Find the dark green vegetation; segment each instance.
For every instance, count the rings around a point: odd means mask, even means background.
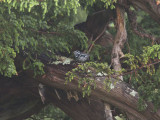
[[[105,115],[103,119],[107,118],[107,113],[112,113],[114,117],[121,115],[127,119],[134,120],[138,119],[143,120],[147,119],[160,120],[160,113],[157,112],[160,106],[160,69],[159,65],[160,59],[160,10],[160,6],[156,1],[142,0],[124,0],[120,1],[114,0],[37,0],[1,0],[0,5],[0,72],[1,76],[0,101],[0,113],[1,119],[13,120],[29,118],[26,120],[71,120],[61,110],[54,107],[50,104],[60,108],[75,120],[97,120],[101,120],[100,116]],[[77,63],[72,52],[76,50],[90,54],[90,60],[85,63]],[[43,106],[38,91],[38,83],[44,83],[46,91],[46,100]],[[117,84],[123,86],[116,88],[122,88],[122,96],[120,91],[113,90]],[[12,110],[18,111],[15,115],[11,114],[9,110],[11,105]],[[125,93],[129,96],[126,101],[123,98]],[[106,105],[110,111],[115,110],[112,112],[106,112]],[[139,98],[137,97],[136,90],[139,94]],[[3,93],[7,96],[1,97]],[[139,111],[146,111],[140,114]],[[25,102],[29,99],[29,103]],[[15,109],[16,105],[19,109]],[[155,117],[151,115],[156,114]]]
[[[30,118],[26,119],[27,120],[71,120],[71,118],[70,118],[63,112],[58,108],[56,108],[52,105],[49,105],[47,106],[43,109],[37,114],[32,115]]]

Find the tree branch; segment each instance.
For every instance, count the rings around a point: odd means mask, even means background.
[[[117,21],[116,19],[117,25],[117,30],[118,28],[114,43],[112,50],[112,53],[111,57],[112,57],[111,63],[113,67],[115,70],[116,71],[120,71],[121,69],[120,58],[124,56],[122,50],[123,47],[125,42],[126,42],[127,36],[127,34],[125,26],[125,22],[124,13],[125,13],[124,9],[119,6],[116,7],[117,17]],[[123,80],[123,77],[122,76],[118,77],[122,80]]]
[[[127,11],[129,22],[134,33],[143,38],[144,38],[144,37],[152,40],[152,44],[154,44],[154,42],[156,38],[157,37],[152,36],[154,35],[148,34],[145,32],[141,32],[137,29],[139,28],[141,31],[145,31],[139,26],[138,25],[137,21],[136,23],[137,18],[135,13],[132,11],[128,9]]]
[[[160,5],[158,5],[156,4],[156,0],[128,0],[135,8],[139,8],[143,10],[149,14],[150,14],[151,17],[159,24],[160,24]]]
[[[153,105],[151,104],[147,104],[147,108],[146,110],[142,112],[138,111],[137,104],[138,106],[138,102],[139,96],[138,98],[138,93],[128,86],[126,83],[122,82],[117,82],[117,84],[115,86],[113,83],[114,88],[109,92],[104,88],[104,84],[103,82],[105,79],[105,77],[96,77],[95,79],[97,86],[97,88],[91,92],[91,96],[88,98],[92,97],[92,99],[97,99],[114,106],[126,112],[138,120],[159,120],[160,118],[160,111],[158,111],[155,113],[151,112],[153,109]],[[61,89],[67,91],[65,90],[70,90],[80,92],[82,92],[81,88],[78,88],[78,79],[75,79],[71,82],[66,85],[64,84],[65,82],[65,73],[70,69],[73,67],[69,66],[65,66],[65,67],[66,68],[70,68],[67,70],[65,69],[64,69],[64,66],[54,66],[48,67],[46,68],[47,72],[45,76],[45,77],[42,78],[40,77],[36,79],[39,80],[49,86]]]

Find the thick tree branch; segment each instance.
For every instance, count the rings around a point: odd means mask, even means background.
[[[105,77],[100,77],[102,78],[96,78],[95,81],[96,79],[97,88],[94,90],[92,92],[90,97],[102,100],[104,102],[117,107],[125,112],[126,112],[138,120],[159,120],[160,118],[160,113],[159,111],[155,113],[151,111],[153,110],[153,106],[151,104],[147,104],[147,108],[146,110],[142,112],[138,111],[137,107],[138,101],[138,96],[137,92],[132,89],[126,84],[123,82],[118,82],[110,92],[109,92],[105,89],[104,88],[103,79],[104,81]],[[53,66],[51,67],[47,67],[47,73],[44,78],[40,78],[36,79],[39,80],[49,86],[59,88],[65,90],[70,90],[74,91],[81,92],[81,88],[78,88],[78,79],[76,79],[66,85],[64,84],[65,82],[65,74],[67,71],[63,66],[59,66],[57,69],[57,66]],[[67,66],[70,68],[72,67]],[[67,67],[66,65],[65,68]]]
[[[124,9],[119,6],[116,7],[117,15],[117,21],[116,19],[117,29],[118,29],[117,32],[114,43],[112,50],[112,62],[111,62],[113,67],[116,71],[120,71],[121,69],[120,58],[124,56],[123,55],[122,49],[127,38],[127,34],[125,26],[125,20],[124,16],[125,12]],[[122,80],[123,80],[122,76],[118,77]]]
[[[138,96],[137,92],[130,88],[126,83],[122,82],[118,82],[116,85],[112,84],[112,88],[111,91],[107,91],[104,87],[104,83],[105,77],[99,77],[95,78],[96,84],[97,84],[97,88],[96,89],[92,91],[90,96],[85,98],[82,98],[81,92],[82,92],[81,88],[78,88],[78,79],[74,79],[71,83],[65,84],[65,74],[73,68],[71,65],[53,65],[51,66],[46,66],[46,73],[45,75],[41,77],[33,78],[33,71],[28,71],[21,73],[23,76],[20,75],[13,80],[12,80],[10,85],[9,81],[3,80],[7,83],[2,83],[2,79],[1,82],[0,92],[1,98],[1,102],[4,101],[9,104],[9,100],[14,100],[9,98],[15,96],[15,100],[17,99],[16,97],[25,96],[25,98],[29,98],[32,102],[37,100],[41,102],[37,105],[39,106],[43,105],[40,99],[40,97],[38,93],[38,82],[41,82],[46,85],[47,91],[47,100],[48,102],[52,102],[54,105],[59,107],[75,120],[81,120],[83,119],[88,120],[93,119],[91,120],[96,120],[100,118],[100,120],[105,120],[104,114],[105,115],[104,103],[114,106],[119,109],[127,113],[130,117],[134,118],[134,120],[159,120],[160,118],[160,111],[154,112],[153,113],[153,108],[152,104],[147,104],[147,109],[144,111],[140,112],[137,108],[138,100]],[[17,105],[19,109],[14,109],[14,110],[17,114],[13,114],[13,116],[7,116],[13,118],[22,118],[22,114],[18,114],[18,110],[23,110],[24,103],[24,99],[22,103],[23,104],[15,104]],[[72,97],[70,102],[67,96],[67,94],[68,90],[69,91],[73,91],[77,93],[78,95],[78,101],[76,101],[74,97]],[[35,111],[30,112],[33,108],[28,105],[29,109],[25,107],[27,110],[29,114],[28,114],[24,112],[24,114],[28,116],[34,113]],[[55,89],[56,89],[61,99],[58,98],[54,90]],[[6,94],[6,87],[8,91],[8,92],[7,96],[4,96],[4,90]],[[3,110],[0,113],[1,117],[4,117]],[[13,84],[14,82],[16,86],[11,90],[11,86],[14,86]],[[4,104],[1,104],[1,109],[3,105]],[[15,80],[17,79],[19,80],[15,82]],[[8,87],[5,85],[9,85],[10,87]]]

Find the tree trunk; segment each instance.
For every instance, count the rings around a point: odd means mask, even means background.
[[[127,38],[127,34],[125,26],[125,19],[124,17],[125,13],[124,9],[118,6],[116,8],[117,16],[116,23],[117,27],[116,25],[117,29],[117,33],[115,37],[114,44],[112,50],[112,62],[111,62],[113,67],[115,71],[121,71],[121,67],[120,58],[122,58],[124,55],[122,51],[122,49]],[[123,77],[121,76],[118,78],[121,80],[123,80]]]

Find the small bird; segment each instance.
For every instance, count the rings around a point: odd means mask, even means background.
[[[45,103],[45,99],[46,101],[45,94],[45,88],[43,84],[41,83],[39,83],[38,88],[39,94],[43,103],[44,105]]]
[[[77,50],[73,52],[76,59],[76,60],[80,62],[84,62],[88,60],[89,58],[89,54],[80,52],[80,51]]]
[[[73,52],[76,59],[78,59],[78,58],[81,53],[81,52],[77,50]]]

